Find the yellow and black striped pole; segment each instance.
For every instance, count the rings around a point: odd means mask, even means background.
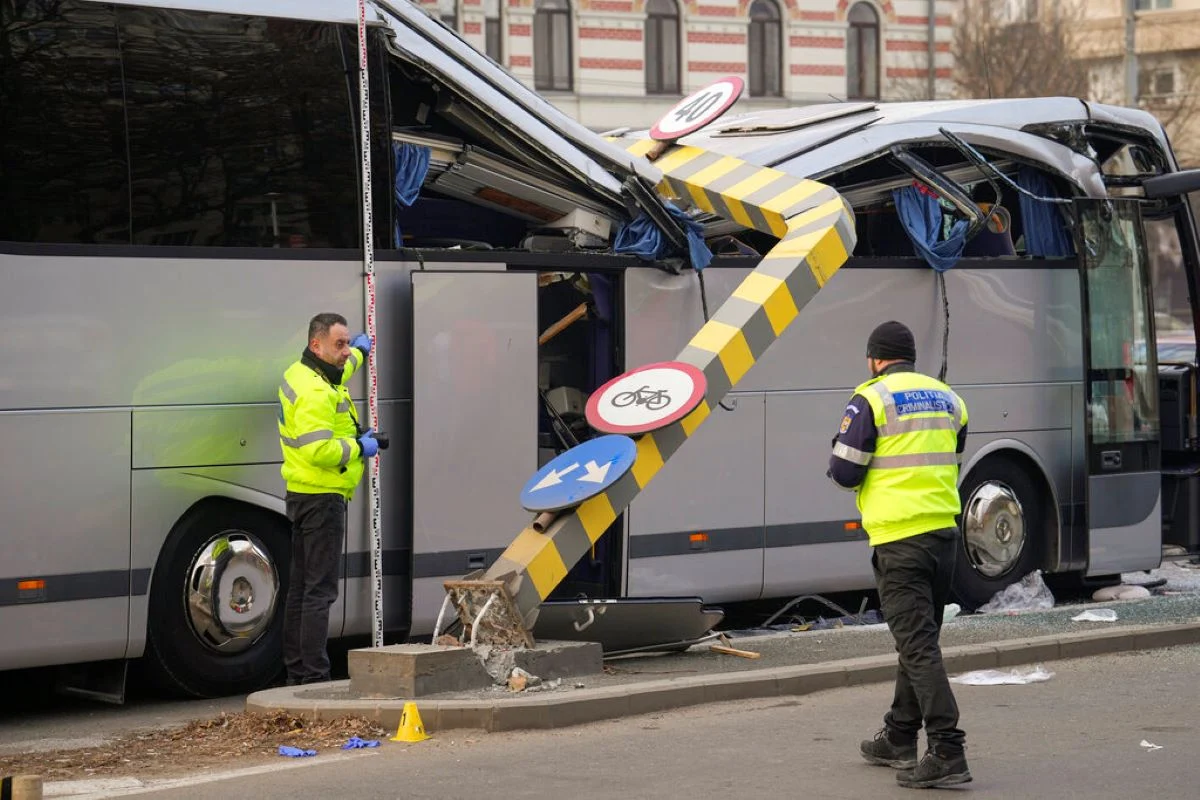
[[[654,161],[664,176],[658,192],[780,239],[675,359],[703,370],[708,384],[704,399],[688,416],[668,426],[637,437],[637,456],[630,470],[605,491],[562,513],[543,533],[527,526],[486,572],[474,579],[445,582],[448,591],[468,631],[494,592],[502,600],[480,624],[476,641],[533,644],[530,633],[540,604],[690,436],[700,427],[712,410],[764,354],[853,251],[856,241],[853,210],[837,192],[826,185],[694,147],[675,145]],[[626,150],[642,157],[658,144],[649,138],[627,141]]]

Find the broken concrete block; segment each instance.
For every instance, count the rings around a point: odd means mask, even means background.
[[[544,641],[537,643],[533,649],[522,648],[514,650],[514,665],[546,681],[556,678],[571,678],[583,675],[599,673],[603,671],[603,648],[598,642]]]
[[[348,654],[348,666],[351,696],[365,698],[415,698],[437,693],[479,689],[492,685],[492,677],[484,668],[478,656],[469,648],[418,644],[399,644],[375,648],[352,649]]]

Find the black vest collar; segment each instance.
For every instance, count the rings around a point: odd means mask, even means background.
[[[329,364],[318,357],[311,349],[306,347],[301,357],[301,362],[315,371],[322,375],[334,386],[340,385],[342,377],[343,371],[334,365]]]

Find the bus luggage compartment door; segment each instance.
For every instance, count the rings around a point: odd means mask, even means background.
[[[421,271],[412,273],[413,345],[413,635],[430,633],[445,595],[442,582],[490,565],[532,517],[518,502],[523,485],[537,469],[537,277],[534,273]]]
[[[1087,468],[1088,575],[1107,575],[1156,567],[1161,559],[1161,434],[1158,410],[1158,380],[1152,310],[1139,206],[1136,201],[1113,199],[1105,201],[1076,201],[1081,224],[1078,243],[1084,326],[1085,455]]]

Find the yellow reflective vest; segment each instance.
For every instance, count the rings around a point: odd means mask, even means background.
[[[300,360],[292,364],[286,371],[279,389],[280,410],[278,424],[283,460],[281,473],[289,491],[307,494],[338,493],[351,500],[364,469],[356,412],[346,384],[365,359],[363,352],[353,347],[338,384],[334,385],[325,374]]]
[[[875,450],[870,459],[867,474],[857,493],[857,504],[871,547],[939,529],[955,527],[961,508],[958,486],[960,455],[956,452],[959,431],[968,421],[967,405],[949,386],[931,377],[915,372],[894,372],[865,382],[854,390],[867,400],[872,410],[877,433]]]

